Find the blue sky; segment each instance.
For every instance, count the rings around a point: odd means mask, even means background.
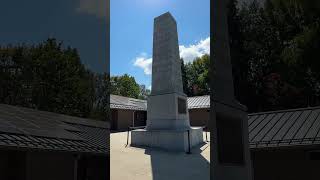
[[[78,49],[82,61],[90,70],[97,72],[105,72],[108,70],[106,58],[107,38],[106,33],[107,29],[106,12],[106,4],[107,0],[30,0],[26,1],[18,0],[10,0],[8,1],[2,1],[0,8],[0,20],[1,24],[0,33],[0,45],[23,43],[32,44],[44,41],[50,37],[54,37],[68,45]]]
[[[210,0],[124,0],[111,0],[111,11],[110,54],[110,69],[111,75],[122,75],[126,73],[134,77],[139,84],[143,84],[150,88],[151,82],[152,43],[153,25],[153,19],[158,16],[168,11],[173,15],[177,22],[180,51],[180,56],[184,58],[186,62],[190,62],[196,57],[210,52],[210,36]]]

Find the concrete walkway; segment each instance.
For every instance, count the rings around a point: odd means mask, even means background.
[[[192,154],[168,152],[156,149],[148,148],[148,149],[129,147],[125,147],[127,135],[126,132],[110,133],[111,143],[110,161],[111,175],[111,180],[194,180],[198,179],[205,180],[210,180],[209,172],[210,164],[210,148],[209,143],[203,145],[196,148],[192,149]]]

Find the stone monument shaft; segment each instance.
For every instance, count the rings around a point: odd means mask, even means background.
[[[154,18],[153,50],[152,77],[152,89],[151,94],[148,98],[147,119],[147,129],[190,129],[189,116],[187,109],[187,98],[183,91],[181,67],[179,52],[177,26],[176,22],[172,15],[168,12]]]
[[[211,175],[211,179],[238,180],[251,180],[252,178],[248,131],[248,117],[245,106],[239,103],[234,96],[234,90],[231,60],[229,42],[228,20],[227,16],[229,0],[212,0],[213,8],[212,12],[213,26],[213,63],[211,63],[211,69],[215,68],[213,79],[210,104],[214,104],[214,108],[210,115],[212,120],[209,125],[212,127],[211,134],[211,141],[213,145],[210,156],[212,162]]]
[[[153,49],[152,77],[152,95],[174,93],[183,93],[183,89],[181,71],[181,66],[179,52],[177,26],[175,19],[171,15],[170,13],[166,13],[154,19]]]

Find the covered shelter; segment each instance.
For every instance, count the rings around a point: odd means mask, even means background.
[[[248,114],[248,121],[249,141],[252,166],[252,171],[254,179],[264,180],[275,179],[318,179],[318,169],[320,169],[320,107],[308,107],[306,108],[292,109],[254,113]],[[210,116],[209,112],[210,104],[210,96],[198,96],[194,97],[188,97],[188,106],[190,122],[191,126],[208,126]],[[111,104],[111,109],[117,108],[118,113],[129,111],[129,108],[146,113],[147,102],[143,100],[139,100],[140,106],[131,105],[127,103],[126,97],[122,97],[118,103],[123,105],[116,106]],[[121,122],[124,129],[133,124]],[[120,110],[125,106],[127,109]],[[123,121],[120,118],[116,121]],[[144,125],[146,119],[143,119]],[[126,122],[132,122],[131,119]]]
[[[81,118],[27,108],[3,104],[0,104],[0,180],[44,180],[84,180],[91,179],[89,180],[107,179],[109,175],[109,130],[108,123],[94,120]]]
[[[111,130],[125,130],[130,126],[145,126],[146,122],[147,114],[147,102],[144,100],[115,95],[110,95],[110,99],[111,119],[110,126]]]
[[[190,123],[193,126],[204,126],[208,127],[209,126],[210,112],[210,96],[208,95],[204,95],[206,96],[202,96],[188,97],[187,101],[188,105],[188,107]]]
[[[292,109],[276,111],[249,114],[249,118],[248,122],[249,128],[249,137],[252,161],[253,163],[253,171],[255,179],[263,180],[276,179],[310,179],[314,180],[319,178],[320,160],[320,107],[310,107],[308,108]]]
[[[138,99],[115,95],[110,95],[111,122],[111,130],[126,130],[130,126],[136,127],[137,126],[145,126],[147,118],[147,101]],[[202,96],[188,97],[187,102],[189,114],[190,124],[193,126],[208,126],[210,109],[210,95],[205,95],[207,96]]]

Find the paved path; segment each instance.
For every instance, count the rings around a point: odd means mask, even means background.
[[[192,154],[179,153],[167,152],[155,149],[146,149],[130,147],[125,147],[127,132],[121,132],[119,133],[111,133],[111,153],[110,157],[111,180],[198,180],[209,180],[209,174],[210,148],[209,144],[204,144],[203,146],[192,149]]]

